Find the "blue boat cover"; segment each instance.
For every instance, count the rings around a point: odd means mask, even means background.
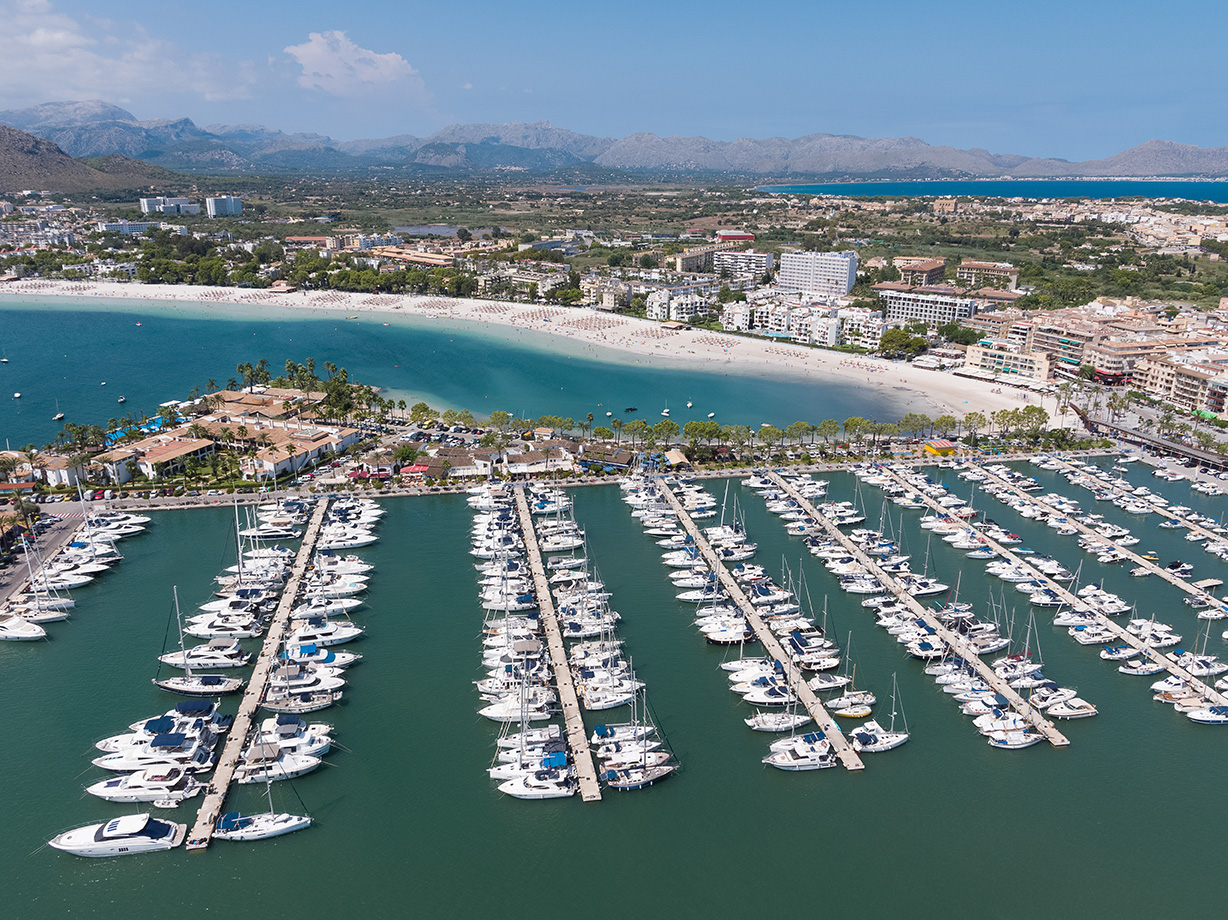
[[[173,718],[168,716],[161,716],[147,721],[144,726],[144,731],[157,735],[168,731],[174,727],[175,722]]]
[[[186,739],[186,735],[182,733],[163,733],[155,736],[151,742],[151,747],[179,747],[183,745]]]
[[[246,827],[252,823],[250,818],[244,818],[238,813],[228,813],[223,815],[218,819],[217,829],[224,832],[236,830]]]
[[[595,727],[595,734],[599,737],[610,737],[614,733],[604,724],[600,724]]]
[[[208,700],[190,700],[178,703],[175,707],[175,711],[184,714],[208,712],[212,709],[214,704]]]
[[[277,714],[277,725],[297,725],[300,721],[298,716],[295,714]]]
[[[560,752],[558,753],[553,753],[543,758],[541,762],[542,766],[547,768],[562,767],[566,766],[566,752]]]
[[[303,655],[314,655],[318,650],[315,644],[300,645],[300,653]]]

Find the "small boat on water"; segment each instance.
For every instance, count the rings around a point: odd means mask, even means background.
[[[119,817],[104,823],[91,825],[64,832],[48,842],[51,847],[83,857],[105,857],[128,855],[172,849],[182,843],[187,831],[186,824],[164,821],[153,818],[147,813]]]
[[[118,398],[117,402],[121,404],[125,403],[126,401],[126,396],[122,396]]]

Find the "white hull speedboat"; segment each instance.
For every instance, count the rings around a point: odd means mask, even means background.
[[[64,832],[49,841],[49,845],[62,851],[85,857],[106,857],[137,854],[171,849],[182,843],[187,830],[186,824],[156,820],[147,813],[120,817],[104,823],[91,825]]]

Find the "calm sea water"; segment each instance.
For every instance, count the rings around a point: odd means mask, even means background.
[[[379,386],[412,405],[419,397],[440,408],[464,408],[482,419],[498,408],[528,419],[548,414],[583,419],[590,411],[600,425],[609,413],[630,420],[624,409],[634,406],[651,425],[666,407],[680,425],[715,411],[718,422],[753,426],[861,416],[894,420],[911,410],[912,394],[902,388],[871,392],[818,378],[789,380],[727,372],[714,365],[681,369],[653,356],[613,361],[609,350],[598,351],[577,341],[528,332],[377,313],[347,321],[335,311],[266,308],[242,314],[233,309],[152,302],[74,303],[68,298],[44,298],[40,304],[0,298],[0,341],[10,362],[0,366],[0,436],[15,445],[48,443],[62,428],[51,417],[63,410],[68,422],[101,424],[129,413],[155,414],[163,401],[188,398],[191,388],[237,376],[237,364],[267,358],[275,374],[290,360],[301,363],[314,356],[319,373],[328,359],[348,370],[351,378]]]
[[[1100,199],[1135,197],[1152,198],[1171,198],[1228,203],[1228,181],[1136,180],[1098,180],[1074,179],[1030,180],[988,179],[984,180],[952,180],[857,182],[787,185],[761,187],[761,191],[778,192],[790,194],[814,194],[848,196],[868,196],[917,197],[963,195],[1001,197],[1046,198],[1067,198],[1082,197]]]
[[[1222,836],[1223,729],[1197,726],[1151,698],[1148,679],[1124,676],[1039,616],[1045,672],[1100,706],[1100,717],[1066,725],[1070,747],[991,751],[952,702],[785,531],[752,492],[730,485],[769,570],[803,572],[816,608],[827,602],[829,630],[851,649],[859,683],[880,695],[879,719],[887,717],[893,671],[913,740],[893,753],[867,756],[866,771],[783,774],[760,764],[769,737],[744,728],[748,708],[727,690],[722,651],[705,645],[690,624],[694,608],[675,602],[653,541],[643,535],[613,486],[576,490],[576,516],[587,528],[591,553],[623,619],[620,630],[662,726],[684,764],[682,773],[642,793],[608,794],[600,804],[519,802],[499,796],[485,775],[496,731],[476,714],[480,613],[467,541],[471,515],[460,496],[389,500],[380,543],[361,552],[375,564],[367,607],[355,617],[370,627],[342,704],[316,716],[335,725],[340,744],[322,769],[294,783],[318,824],[307,832],[249,845],[217,843],[204,853],[173,852],[123,860],[79,860],[38,846],[59,830],[127,811],[80,794],[101,773],[88,765],[91,742],[172,703],[149,684],[167,630],[173,584],[188,608],[207,599],[213,575],[229,560],[232,515],[224,509],[160,513],[148,533],[125,541],[123,565],[78,593],[74,620],[51,626],[52,641],[29,645],[0,644],[0,728],[6,740],[0,782],[7,791],[0,850],[13,918],[88,915],[99,920],[284,911],[309,920],[346,915],[485,918],[495,911],[520,916],[565,910],[602,919],[637,910],[654,916],[735,917],[802,909],[865,917],[1153,917],[1214,915],[1228,887],[1212,868]],[[982,609],[1004,586],[942,541],[929,542],[914,513],[889,506],[891,523],[917,561],[952,583],[962,571],[960,596]],[[1084,560],[1083,575],[1138,601],[1140,616],[1156,612],[1193,640],[1201,624],[1168,584]],[[1223,576],[1225,565],[1153,523],[1098,505],[1107,518],[1133,527],[1164,561],[1180,557],[1195,563],[1197,577]],[[1078,564],[1076,544],[978,494],[975,503],[1034,547]],[[841,473],[831,477],[833,498],[863,500],[873,524],[881,516],[881,493]],[[1214,514],[1226,505],[1136,471],[1130,477]],[[1005,598],[1022,636],[1028,608],[1007,584]],[[231,805],[259,809],[259,792],[243,786]],[[298,809],[293,791],[275,787],[279,808]],[[1040,471],[1044,484],[1084,499],[1061,479]],[[957,493],[969,497],[972,486],[952,480]],[[1223,652],[1216,627],[1208,649]]]

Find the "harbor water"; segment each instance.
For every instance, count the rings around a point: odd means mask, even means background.
[[[683,764],[682,772],[641,793],[606,792],[601,803],[520,801],[500,796],[486,775],[497,728],[476,715],[480,623],[468,531],[473,517],[461,496],[389,499],[378,543],[359,552],[374,564],[367,604],[354,618],[368,627],[342,703],[307,719],[333,723],[338,743],[320,770],[273,789],[278,809],[297,811],[299,795],[317,822],[306,832],[251,844],[216,842],[204,853],[169,852],[128,859],[88,860],[39,847],[57,831],[137,810],[81,795],[102,772],[89,766],[93,741],[174,704],[150,684],[170,623],[172,586],[177,585],[186,611],[207,599],[215,573],[231,562],[233,515],[227,508],[158,513],[148,532],[123,542],[124,562],[80,591],[72,621],[49,626],[50,642],[0,645],[0,728],[6,740],[0,779],[7,791],[1,850],[13,918],[147,918],[174,912],[226,916],[283,911],[308,920],[342,915],[479,917],[571,911],[602,919],[634,911],[685,917],[741,917],[782,910],[865,917],[1153,917],[1214,915],[1226,889],[1213,868],[1222,834],[1224,728],[1197,725],[1150,697],[1150,679],[1124,676],[1036,612],[1045,673],[1098,706],[1098,718],[1063,724],[1070,747],[991,750],[957,706],[833,579],[748,488],[728,486],[770,573],[804,574],[813,606],[856,665],[856,685],[877,693],[876,718],[888,721],[893,671],[912,738],[895,752],[867,755],[863,772],[781,773],[759,763],[772,736],[749,731],[741,720],[752,711],[731,692],[719,665],[731,652],[705,645],[690,623],[695,608],[676,602],[656,545],[642,533],[614,485],[575,489],[575,515],[588,532],[589,554],[623,618],[619,629],[658,721]],[[1005,599],[1020,642],[1028,626],[1027,598],[918,526],[919,511],[902,511],[847,473],[834,473],[829,496],[863,503],[869,527],[886,520],[919,571],[925,565],[984,614],[991,596]],[[974,503],[1034,549],[1082,566],[1082,584],[1098,580],[1183,633],[1187,649],[1205,627],[1170,585],[1087,560],[1074,542],[977,492]],[[1137,549],[1192,562],[1196,578],[1223,577],[1228,566],[1169,530],[1100,502],[1055,475],[1021,464],[1023,470],[1141,536]],[[1137,483],[1218,516],[1228,502],[1153,479],[1140,463],[1129,475]],[[260,787],[238,787],[228,807],[260,810]],[[974,490],[947,471],[942,479],[964,499]],[[1223,653],[1219,624],[1211,623],[1208,652]],[[190,823],[197,799],[170,813]],[[717,479],[708,486],[721,499],[726,485]]]
[[[712,365],[681,367],[662,358],[630,355],[614,361],[615,353],[562,337],[496,325],[486,326],[391,313],[364,312],[350,320],[333,310],[173,303],[44,297],[40,301],[0,297],[0,343],[10,360],[0,368],[0,434],[13,446],[48,443],[62,430],[52,417],[62,410],[68,423],[106,425],[109,419],[154,414],[164,401],[189,399],[191,389],[238,378],[237,364],[267,359],[272,374],[283,372],[287,359],[300,364],[313,357],[321,377],[327,360],[347,369],[350,379],[381,387],[387,396],[413,403],[421,398],[437,408],[467,409],[480,419],[499,409],[524,418],[554,415],[581,420],[592,412],[595,425],[608,423],[607,412],[626,421],[638,417],[655,424],[666,407],[678,425],[714,414],[719,423],[751,426],[862,416],[894,420],[917,408],[904,387],[869,392],[821,378],[752,376]]]

